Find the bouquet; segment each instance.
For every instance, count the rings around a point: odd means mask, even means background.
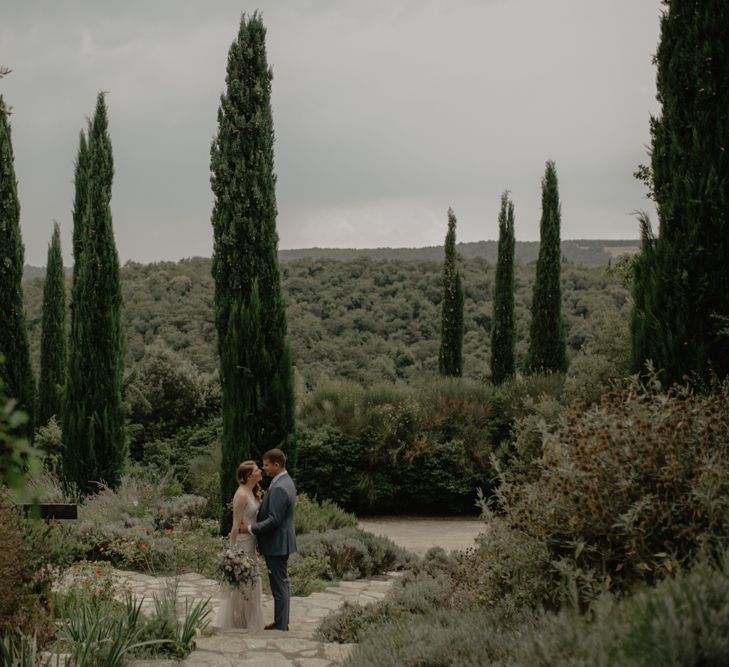
[[[227,548],[219,554],[217,561],[217,568],[220,581],[236,588],[240,588],[249,586],[255,578],[259,576],[259,568],[257,562],[246,554],[240,547],[235,546]]]

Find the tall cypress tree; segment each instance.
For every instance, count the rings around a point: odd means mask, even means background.
[[[661,116],[651,119],[653,192],[659,217],[658,236],[639,261],[641,270],[636,273],[636,288],[644,297],[642,301],[636,300],[633,321],[633,368],[639,372],[648,358],[662,371],[662,379],[668,383],[690,376],[704,382],[715,371],[721,379],[729,374],[729,337],[722,333],[724,326],[720,318],[729,315],[729,150],[729,4],[723,0],[668,0],[661,22],[660,42],[655,60],[657,67],[657,98],[662,106]],[[650,273],[644,270],[648,261],[651,267]]]
[[[631,367],[636,372],[643,372],[646,359],[651,358],[651,347],[654,343],[656,338],[656,323],[650,314],[653,309],[652,299],[655,295],[654,277],[655,249],[656,240],[654,236],[648,215],[641,211],[639,218],[641,233],[641,251],[633,260],[633,306],[630,323],[631,353]]]
[[[526,361],[526,369],[531,372],[544,372],[567,371],[566,345],[561,310],[561,286],[560,282],[561,266],[560,232],[561,216],[557,176],[554,162],[548,160],[542,182],[542,214],[540,224],[540,243],[533,294],[530,344]]]
[[[448,228],[445,240],[445,255],[443,273],[443,293],[441,305],[441,341],[439,355],[439,371],[441,375],[461,377],[463,369],[463,292],[460,275],[457,266],[456,239],[456,219],[453,210],[449,208],[448,213]]]
[[[54,414],[60,420],[61,413],[62,391],[66,367],[65,295],[65,279],[62,258],[59,225],[55,223],[51,242],[48,249],[47,266],[43,294],[41,344],[38,412],[38,425],[45,425]]]
[[[74,261],[72,286],[76,285],[78,269],[81,265],[82,244],[84,217],[88,196],[88,147],[85,133],[81,130],[79,140],[79,146],[75,168],[74,179],[75,191],[72,215],[73,223],[73,251]]]
[[[0,357],[4,357],[5,363],[0,365],[0,378],[4,381],[7,394],[18,401],[18,407],[27,413],[29,418],[20,434],[32,438],[35,412],[35,383],[30,360],[22,293],[22,278],[24,266],[24,250],[20,228],[20,210],[14,166],[14,156],[7,110],[4,100],[0,95]]]
[[[68,365],[63,414],[63,463],[66,477],[88,493],[97,488],[94,482],[102,481],[114,488],[119,484],[125,454],[124,415],[122,397],[123,345],[121,318],[121,295],[118,258],[114,240],[110,205],[113,174],[113,161],[104,94],[99,94],[92,124],[89,131],[86,180],[87,196],[83,211],[81,235],[77,240],[80,255],[75,273],[72,332],[69,342]]]
[[[214,246],[212,269],[215,286],[215,314],[220,362],[223,422],[221,478],[221,500],[225,508],[236,488],[235,468],[243,459],[259,456],[271,447],[281,447],[294,459],[293,443],[294,411],[293,375],[277,256],[276,208],[271,97],[272,73],[267,63],[265,43],[266,31],[259,14],[241,17],[237,39],[231,45],[228,56],[225,94],[221,95],[218,113],[218,131],[211,148],[211,184],[214,196],[212,219]],[[221,530],[229,531],[231,516],[226,509],[221,522]]]
[[[499,384],[515,374],[515,336],[514,293],[515,289],[514,266],[515,237],[514,230],[514,207],[507,191],[502,194],[499,218],[499,235],[493,306],[493,321],[491,333],[491,375],[493,384]]]

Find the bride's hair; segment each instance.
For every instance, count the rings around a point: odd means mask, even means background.
[[[236,472],[236,478],[239,484],[245,484],[250,476],[257,467],[257,462],[248,459],[239,465]],[[262,496],[262,491],[259,483],[257,483],[253,489],[253,493],[259,501]]]

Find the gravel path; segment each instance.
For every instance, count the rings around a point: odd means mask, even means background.
[[[368,517],[360,520],[359,525],[363,530],[390,538],[397,544],[421,556],[430,548],[434,546],[440,546],[447,551],[456,550],[462,550],[472,546],[477,535],[485,530],[485,524],[477,518],[429,517]]]

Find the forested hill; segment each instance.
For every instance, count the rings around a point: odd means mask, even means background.
[[[364,258],[379,260],[400,260],[443,261],[443,245],[417,248],[384,248],[362,249],[319,248],[284,250],[279,251],[279,256],[282,261],[307,258],[312,259],[331,259],[343,261]],[[637,252],[639,248],[639,240],[565,240],[560,243],[563,257],[570,262],[590,267],[605,266],[617,257]],[[494,264],[497,256],[497,240],[457,244],[457,251],[464,258],[484,258]],[[539,248],[539,242],[517,241],[515,251],[517,259],[525,264],[537,259]]]
[[[439,339],[442,261],[376,260],[365,257],[348,261],[329,259],[291,259],[281,263],[282,286],[286,300],[290,343],[299,379],[310,387],[323,379],[347,379],[368,383],[382,380],[411,382],[436,371]],[[128,367],[140,362],[150,344],[161,341],[204,372],[215,372],[218,366],[213,319],[213,285],[208,258],[195,258],[176,262],[163,262],[145,265],[128,262],[121,270]],[[563,306],[569,350],[573,355],[587,341],[599,336],[615,338],[615,327],[625,330],[630,297],[618,278],[602,267],[588,268],[567,262],[562,264]],[[488,371],[494,266],[483,258],[463,258],[459,263],[464,285],[464,375],[482,378]],[[521,363],[527,350],[534,265],[516,264],[517,360]],[[40,341],[42,278],[36,278],[23,284],[32,353],[37,369]]]
[[[443,246],[430,246],[417,248],[381,248],[359,249],[335,248],[314,248],[279,250],[279,259],[283,262],[301,259],[329,259],[343,261],[366,258],[377,260],[432,261],[443,261]],[[560,243],[563,257],[570,262],[589,267],[605,266],[620,255],[636,253],[639,249],[639,240],[565,240]],[[481,257],[495,264],[497,253],[497,241],[492,240],[457,244],[457,251],[464,258]],[[539,248],[539,242],[516,241],[515,258],[523,263],[528,263],[536,260]],[[45,268],[26,265],[23,278],[25,281],[44,276]]]

